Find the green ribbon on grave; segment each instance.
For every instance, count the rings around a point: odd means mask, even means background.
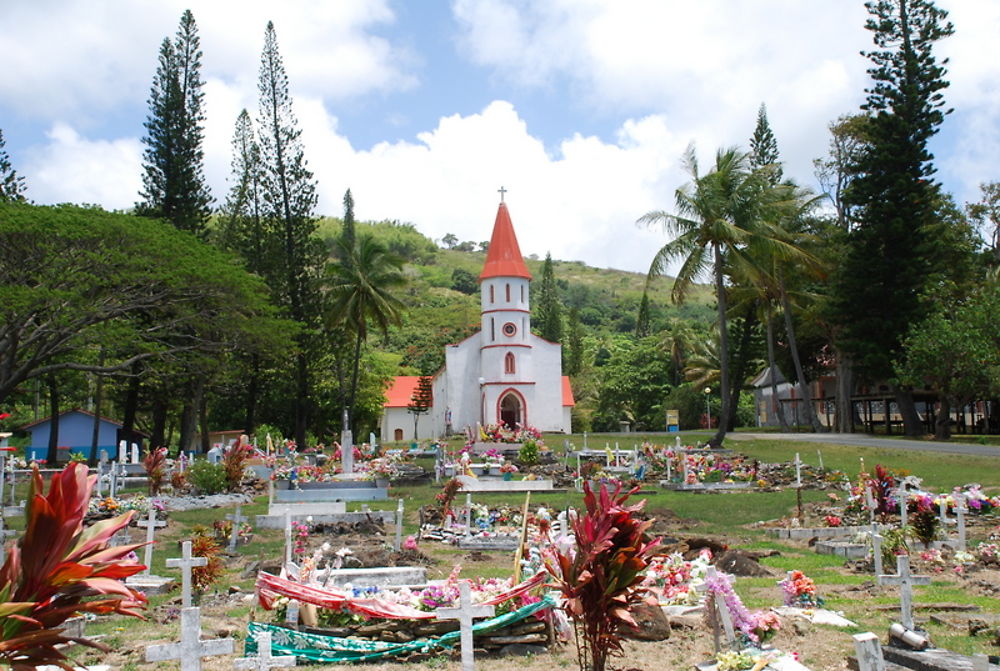
[[[256,634],[268,631],[272,633],[272,655],[293,655],[299,660],[305,661],[342,663],[376,661],[417,652],[431,652],[451,649],[460,640],[460,631],[449,632],[440,636],[417,639],[406,643],[401,643],[337,637],[301,632],[283,626],[250,621],[245,646],[245,655],[257,654]],[[555,606],[554,600],[548,594],[541,601],[527,605],[517,610],[473,625],[473,633],[486,632],[505,627],[525,619],[540,611]]]

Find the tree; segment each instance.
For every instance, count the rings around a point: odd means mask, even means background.
[[[766,112],[766,106],[762,103],[759,109],[755,130],[750,142],[750,163],[753,169],[765,169],[769,171],[768,180],[773,187],[782,181],[783,171],[780,164],[777,143],[769,124]]]
[[[647,278],[647,287],[659,276],[665,274],[671,262],[680,259],[682,263],[672,290],[672,298],[675,303],[684,303],[693,282],[711,267],[716,298],[719,331],[720,387],[722,402],[719,430],[710,441],[717,446],[723,441],[732,412],[725,277],[734,273],[747,277],[753,273],[753,261],[747,254],[747,248],[766,244],[783,245],[762,217],[772,196],[763,172],[750,170],[748,156],[733,148],[717,151],[714,168],[707,174],[700,174],[693,146],[685,155],[685,164],[693,179],[675,192],[675,214],[660,210],[647,213],[637,221],[641,224],[659,224],[676,237],[655,253]]]
[[[320,298],[317,284],[325,258],[324,247],[314,234],[317,227],[312,214],[317,201],[316,184],[308,168],[288,86],[288,79],[279,51],[273,23],[267,22],[258,85],[260,95],[258,124],[262,173],[262,187],[265,216],[276,223],[280,251],[276,272],[269,279],[280,298],[280,304],[291,318],[303,326],[298,339],[294,374],[295,384],[295,441],[301,445],[305,444],[310,401],[309,360],[309,334],[317,328],[320,309]]]
[[[851,184],[857,175],[856,171],[866,146],[867,129],[870,118],[865,114],[843,115],[827,126],[831,136],[827,158],[813,160],[815,175],[820,185],[835,207],[837,224],[844,231],[850,230],[853,221],[852,208],[845,198]]]
[[[570,308],[568,318],[568,337],[566,363],[566,373],[572,376],[579,375],[582,369],[583,351],[583,342],[582,327],[579,316],[579,311],[575,306]]]
[[[0,258],[19,259],[19,263],[0,264],[0,407],[21,383],[67,371],[81,371],[99,374],[124,373],[137,362],[173,360],[195,350],[218,358],[233,350],[276,350],[290,325],[275,318],[262,283],[231,262],[232,258],[181,232],[146,219],[69,206],[40,207],[23,204],[0,205]],[[104,361],[97,354],[103,345]]]
[[[357,394],[361,349],[368,336],[369,326],[373,325],[386,334],[390,326],[400,324],[405,305],[391,292],[407,283],[401,271],[402,261],[389,253],[384,246],[370,235],[363,234],[356,237],[354,249],[344,249],[342,240],[338,242],[341,259],[348,255],[352,262],[335,264],[330,269],[327,321],[330,328],[345,328],[354,335],[355,341],[350,387],[343,413],[342,430],[351,431],[354,405]]]
[[[893,362],[910,327],[927,315],[930,305],[922,299],[929,282],[948,276],[948,269],[938,261],[947,255],[948,238],[935,230],[941,198],[927,144],[944,119],[945,67],[934,60],[933,43],[953,33],[953,25],[946,21],[947,13],[928,0],[873,0],[865,4],[870,14],[865,27],[872,32],[876,50],[866,53],[872,64],[868,71],[873,81],[862,109],[869,113],[868,140],[844,200],[854,209],[855,226],[848,236],[848,249],[836,279],[834,308],[842,335],[842,345],[868,381],[892,381]],[[908,435],[918,435],[922,430],[910,392],[891,383]]]
[[[0,130],[0,203],[5,202],[21,202],[25,201],[24,193],[25,189],[24,177],[18,175],[13,168],[8,154],[5,148],[5,142],[2,130]]]
[[[352,251],[355,247],[356,230],[354,212],[354,199],[349,188],[343,198],[344,214],[341,233],[340,236],[343,243],[343,248]],[[342,263],[351,263],[350,255],[341,259]]]
[[[166,219],[179,229],[204,235],[212,200],[204,175],[202,141],[204,123],[200,40],[192,13],[186,9],[181,18],[178,31],[173,42],[166,38],[161,43],[158,68],[154,76],[149,98],[149,114],[145,123],[143,190],[136,208],[140,215]]]
[[[555,282],[553,265],[551,255],[547,253],[542,270],[542,277],[538,295],[538,306],[534,312],[534,322],[539,336],[544,339],[556,343],[561,342],[562,334],[562,323],[561,304],[558,293],[558,289]]]
[[[474,274],[461,268],[455,268],[452,272],[451,280],[452,278],[451,288],[456,291],[469,295],[476,294],[479,290],[478,280]]]
[[[648,292],[644,291],[641,298],[636,319],[635,332],[637,338],[642,338],[650,335],[650,308]]]
[[[231,187],[220,213],[220,245],[236,252],[244,259],[249,270],[263,277],[267,277],[270,271],[268,260],[275,252],[273,241],[273,229],[265,218],[263,208],[262,161],[260,147],[256,139],[251,118],[244,108],[237,117],[232,144],[231,173]]]
[[[420,415],[429,412],[433,403],[432,377],[428,376],[420,376],[407,408],[409,413],[413,414],[414,418],[414,428],[413,441],[418,440],[418,423]]]
[[[979,202],[967,204],[966,209],[970,218],[981,228],[989,231],[989,244],[993,258],[992,262],[995,267],[1000,265],[1000,182],[980,183],[981,198]],[[2,174],[2,167],[0,167],[0,174]]]
[[[449,249],[453,249],[458,242],[457,236],[451,233],[447,233],[442,237],[441,242]]]

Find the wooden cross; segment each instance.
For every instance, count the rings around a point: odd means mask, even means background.
[[[854,635],[855,649],[859,671],[886,671],[886,668],[879,639],[874,633],[866,632],[866,633]]]
[[[873,523],[870,534],[873,550],[873,558],[875,574],[877,576],[882,575],[883,571],[883,567],[882,552],[881,548],[884,537],[879,534],[879,530],[877,525]]]
[[[957,493],[955,495],[955,511],[957,522],[958,539],[957,541],[958,549],[964,551],[966,548],[966,535],[965,514],[967,510],[964,495]]]
[[[144,550],[144,562],[146,566],[143,575],[151,575],[152,556],[155,530],[158,527],[164,527],[167,525],[166,521],[156,520],[156,511],[153,500],[150,500],[149,505],[148,520],[137,522],[137,526],[146,527],[146,542]]]
[[[271,668],[292,667],[296,665],[296,656],[290,655],[272,656],[272,634],[269,630],[255,633],[254,638],[257,649],[257,654],[249,657],[239,658],[234,661],[234,667],[238,669],[251,669],[257,671],[266,671]]]
[[[229,541],[228,551],[232,554],[235,553],[239,534],[239,528],[242,522],[246,520],[241,516],[241,505],[237,503],[235,513],[230,515],[226,515],[226,519],[233,521]]]
[[[184,541],[182,545],[182,558],[168,558],[165,565],[169,568],[181,568],[182,572],[182,607],[187,608],[191,607],[192,597],[192,568],[206,566],[208,562],[208,558],[204,557],[193,557],[192,552],[192,541]]]
[[[502,185],[501,187],[498,191],[499,194],[500,192],[501,198],[501,203],[505,202],[504,201],[504,196],[507,191]]]
[[[908,630],[914,629],[912,613],[913,586],[930,584],[930,578],[926,576],[915,576],[910,574],[909,555],[898,555],[897,560],[897,575],[878,575],[878,584],[898,584],[900,588],[901,612],[901,624]]]
[[[451,619],[459,619],[460,627],[462,671],[474,671],[474,655],[472,627],[474,618],[493,617],[495,610],[493,605],[484,605],[474,606],[471,597],[471,589],[469,581],[461,581],[460,586],[460,599],[458,608],[438,608],[435,613],[435,618],[440,620]]]
[[[200,615],[200,608],[194,607],[186,607],[181,609],[181,639],[179,643],[147,646],[145,660],[149,662],[180,660],[180,671],[201,671],[201,661],[203,657],[218,655],[230,654],[234,653],[234,643],[232,638],[201,640]]]
[[[719,599],[712,595],[712,602],[716,615],[713,628],[713,633],[715,652],[717,653],[721,650],[720,639],[718,628],[718,621],[722,623],[725,633],[727,641],[727,645],[733,650],[739,650],[739,642],[735,634],[735,630],[730,613],[727,606],[724,603],[720,604]],[[714,579],[720,575],[714,566],[709,566],[706,571],[705,577],[706,581],[694,588],[698,593],[707,594],[708,588],[708,579]]]

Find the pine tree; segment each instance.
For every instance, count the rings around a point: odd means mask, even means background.
[[[140,215],[165,218],[179,228],[204,236],[212,200],[204,175],[202,142],[204,123],[200,40],[192,13],[187,9],[182,16],[179,27],[173,43],[166,37],[161,44],[158,67],[151,86],[145,138],[143,188],[136,209]]]
[[[547,253],[543,266],[541,283],[539,291],[538,308],[535,312],[535,323],[539,336],[548,341],[557,343],[561,342],[562,334],[562,324],[561,305],[558,294],[558,289],[555,282],[551,254]]]
[[[433,403],[432,377],[427,376],[422,376],[417,380],[417,385],[411,397],[410,402],[407,407],[409,413],[414,414],[414,428],[413,441],[418,440],[418,423],[420,415],[429,412]]]
[[[570,309],[568,317],[568,351],[566,359],[566,374],[573,376],[578,375],[582,369],[583,349],[583,345],[582,326],[579,317],[579,309],[575,306]]]
[[[260,97],[259,104],[258,130],[261,158],[262,199],[264,215],[275,225],[280,243],[275,281],[281,304],[291,318],[305,327],[299,338],[299,350],[296,355],[295,384],[295,437],[298,444],[304,444],[310,398],[310,387],[308,365],[310,344],[307,333],[317,325],[320,309],[317,281],[325,258],[324,245],[313,236],[316,228],[313,212],[317,201],[316,184],[308,168],[296,118],[293,112],[287,76],[279,51],[273,23],[269,21],[266,30],[258,85]]]
[[[231,176],[232,185],[221,212],[220,235],[223,246],[240,254],[246,262],[248,269],[267,279],[267,262],[273,243],[263,214],[261,156],[249,113],[244,108],[237,118],[232,143]]]
[[[25,190],[24,179],[22,176],[18,176],[12,165],[5,148],[5,142],[2,130],[0,130],[0,202],[23,202],[26,200],[23,194]]]
[[[344,213],[343,222],[340,238],[341,238],[341,248],[347,250],[354,250],[356,242],[356,229],[354,213],[354,200],[349,188],[343,198]],[[350,263],[352,260],[350,254],[345,254],[340,260],[341,263]]]
[[[636,336],[642,338],[650,335],[650,307],[648,293],[644,291],[640,303],[636,320]]]
[[[937,209],[942,201],[939,184],[931,178],[935,171],[927,144],[942,123],[945,114],[942,90],[947,87],[944,64],[938,64],[932,52],[933,43],[953,33],[945,11],[936,8],[930,0],[873,0],[865,4],[871,16],[866,23],[877,49],[866,53],[872,64],[868,72],[873,81],[862,109],[870,115],[865,146],[853,171],[856,175],[844,196],[854,219],[845,257],[834,283],[834,310],[843,333],[841,345],[854,361],[862,377],[870,381],[886,381],[893,376],[892,363],[900,351],[900,343],[909,328],[926,316],[928,304],[920,299],[932,278],[948,275],[936,260],[954,256],[942,248],[949,237],[932,232],[940,225]],[[920,431],[910,397],[898,388],[896,392],[908,434]]]
[[[783,176],[777,143],[769,124],[766,112],[766,106],[762,103],[758,111],[757,122],[750,144],[751,149],[750,158],[751,167],[755,169],[767,167],[771,172],[769,176],[769,182],[773,185],[780,183]]]

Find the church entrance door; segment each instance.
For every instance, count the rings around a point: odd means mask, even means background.
[[[500,400],[500,418],[507,427],[514,427],[523,423],[523,413],[522,402],[516,393],[508,393]]]

